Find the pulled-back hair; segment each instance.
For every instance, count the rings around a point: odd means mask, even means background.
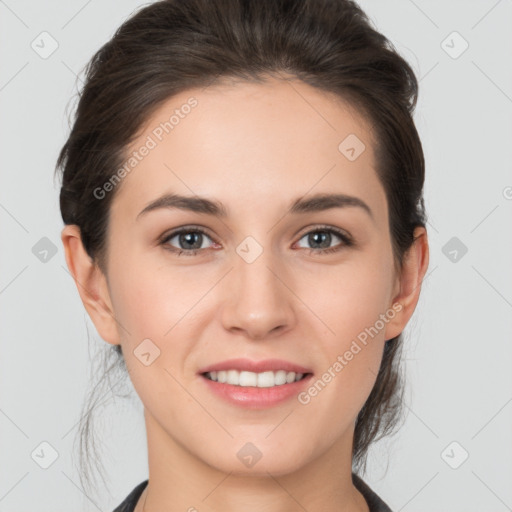
[[[417,98],[418,83],[413,71],[387,38],[376,30],[360,7],[353,0],[162,0],[141,8],[118,28],[113,37],[97,51],[87,65],[71,132],[59,155],[55,170],[62,173],[60,207],[64,224],[78,224],[84,247],[91,258],[106,274],[107,230],[110,206],[116,190],[99,200],[93,191],[105,184],[126,159],[127,147],[136,139],[145,123],[161,104],[180,92],[230,79],[257,82],[269,77],[293,76],[320,90],[334,93],[354,107],[368,121],[376,136],[375,152],[378,177],[386,193],[395,270],[400,272],[404,256],[413,243],[415,226],[425,227],[426,217],[422,194],[424,179],[424,158],[421,143],[412,117]],[[367,451],[371,443],[393,432],[403,414],[403,379],[400,359],[403,340],[402,334],[386,342],[381,365],[375,384],[356,421],[353,448],[353,469],[365,471]],[[116,361],[104,374],[90,396],[90,401],[101,394],[101,386],[115,368],[126,369],[120,346],[108,346],[108,352]],[[92,410],[85,406],[86,413],[81,426],[81,448],[87,447]]]

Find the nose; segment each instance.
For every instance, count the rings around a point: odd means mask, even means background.
[[[249,263],[237,255],[232,269],[225,284],[227,297],[224,303],[221,317],[224,328],[234,333],[241,333],[252,339],[263,339],[280,334],[294,327],[296,320],[296,315],[294,309],[294,293],[290,290],[289,275],[284,266],[272,257],[271,251],[266,250],[254,261]]]

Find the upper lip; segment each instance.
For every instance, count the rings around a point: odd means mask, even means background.
[[[215,371],[229,370],[248,371],[256,373],[260,373],[266,371],[273,371],[284,370],[288,372],[303,373],[301,374],[312,373],[311,369],[305,367],[291,362],[279,359],[268,359],[259,361],[255,361],[244,358],[236,358],[209,365],[202,368],[198,371],[199,374]]]

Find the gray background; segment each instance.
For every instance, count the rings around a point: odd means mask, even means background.
[[[512,0],[459,1],[365,0],[359,3],[377,26],[412,65],[420,81],[420,94],[415,119],[423,142],[427,165],[425,196],[429,216],[430,264],[418,307],[406,331],[407,419],[399,434],[373,446],[366,480],[396,512],[502,512],[512,509],[512,373],[511,369],[512,247]],[[52,177],[57,154],[68,133],[67,113],[71,113],[83,65],[141,2],[135,1],[70,1],[0,0],[0,71],[1,159],[0,214],[2,246],[0,253],[0,454],[0,512],[30,510],[43,512],[112,510],[147,475],[146,444],[142,407],[137,397],[112,401],[97,412],[102,416],[98,429],[111,492],[98,488],[98,494],[86,496],[80,486],[73,443],[90,375],[90,357],[104,347],[86,313],[66,266],[60,239],[62,224],[58,207],[58,184]],[[52,47],[46,30],[59,46],[47,59],[40,55]],[[50,463],[54,449],[57,459],[46,469],[40,466]],[[54,244],[56,253],[40,251]]]

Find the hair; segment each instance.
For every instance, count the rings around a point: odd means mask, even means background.
[[[70,134],[59,154],[55,171],[61,171],[60,209],[64,223],[79,225],[83,246],[91,259],[106,274],[107,232],[110,206],[116,190],[97,200],[93,190],[103,186],[126,159],[127,149],[156,109],[171,97],[183,91],[221,82],[226,79],[254,82],[287,74],[322,91],[333,93],[356,109],[376,132],[376,171],[387,196],[389,224],[395,270],[400,272],[405,254],[415,241],[414,229],[427,223],[423,199],[424,159],[421,142],[412,117],[417,101],[418,83],[413,70],[385,36],[377,31],[357,3],[350,0],[161,0],[139,9],[119,27],[111,39],[96,52],[85,67],[85,76]],[[394,431],[403,413],[403,378],[401,364],[402,334],[386,342],[381,365],[374,386],[355,423],[352,464],[355,471],[365,471],[369,445]],[[116,362],[105,372],[90,396],[90,402],[112,370],[126,368],[120,345],[106,348]],[[87,452],[92,408],[87,407],[81,429],[81,450]]]

